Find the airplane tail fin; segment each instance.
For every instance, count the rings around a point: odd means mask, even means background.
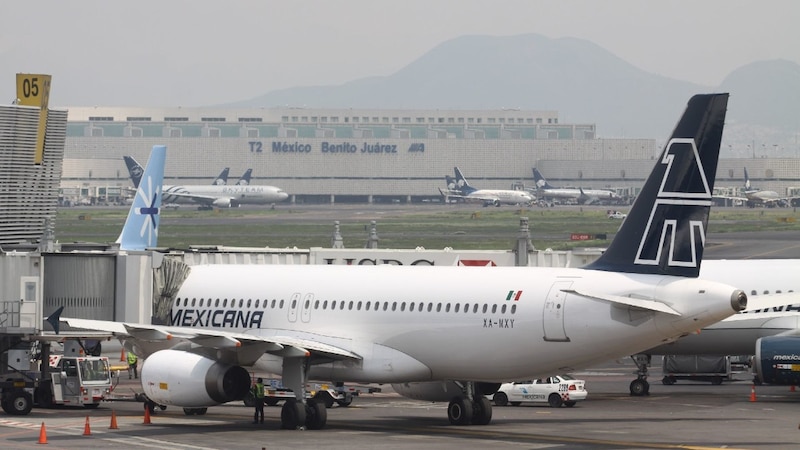
[[[745,181],[744,186],[745,190],[751,190],[751,184],[750,180],[746,167],[744,169],[744,179]]]
[[[535,184],[538,189],[553,189],[554,187],[547,182],[547,181],[539,171],[536,167],[532,168]]]
[[[465,195],[466,195],[477,190],[477,189],[471,186],[465,178],[458,167],[454,167],[456,189],[458,189]]]
[[[722,134],[724,126],[728,97],[726,93],[698,95],[692,97],[643,188],[611,244],[600,258],[586,267],[590,269],[634,273],[698,277],[702,257]]]
[[[120,250],[143,250],[157,245],[158,227],[160,216],[160,210],[166,152],[166,146],[156,145],[152,150],[125,223],[117,241],[120,245]]]
[[[222,170],[222,172],[213,180],[212,185],[218,186],[222,186],[227,184],[227,180],[229,173],[229,168],[227,167]]]
[[[143,173],[143,169],[139,163],[131,156],[123,156],[129,175],[134,186],[134,188],[138,188]]]
[[[251,177],[252,173],[252,169],[250,168],[249,168],[236,183],[236,185],[241,186],[246,186],[250,184]]]

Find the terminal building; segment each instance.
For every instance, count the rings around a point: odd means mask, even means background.
[[[587,187],[638,188],[650,169],[656,147],[654,139],[598,139],[595,124],[562,124],[556,111],[484,110],[394,110],[277,108],[252,109],[70,107],[61,191],[71,196],[83,196],[102,188],[105,196],[112,197],[130,184],[122,155],[132,155],[139,161],[145,161],[153,144],[167,144],[168,155],[165,184],[207,184],[225,167],[230,167],[231,179],[252,167],[254,184],[276,185],[288,192],[294,202],[416,202],[440,198],[438,188],[444,187],[444,175],[451,175],[457,165],[472,184],[485,189],[533,186],[532,167],[537,167],[550,179]]]
[[[321,109],[284,107],[236,109],[206,108],[69,107],[62,185],[63,196],[77,202],[116,202],[131,184],[121,156],[130,154],[143,163],[154,144],[168,145],[168,157],[165,184],[207,184],[226,166],[233,178],[253,168],[252,184],[276,185],[289,193],[291,202],[323,203],[340,202],[414,202],[439,200],[438,188],[444,187],[444,175],[452,175],[456,165],[476,187],[501,189],[533,187],[532,167],[537,167],[553,185],[614,189],[624,196],[634,196],[652,167],[652,160],[664,144],[653,139],[602,139],[594,124],[564,124],[557,111],[487,110],[425,110]],[[720,160],[716,186],[722,195],[734,195],[744,187],[743,169],[747,167],[753,186],[788,196],[800,196],[800,160],[793,158],[724,159]],[[660,139],[666,138],[673,124],[667,124]]]

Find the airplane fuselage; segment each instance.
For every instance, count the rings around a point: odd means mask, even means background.
[[[273,186],[247,185],[176,185],[172,186],[163,186],[163,203],[195,204],[212,203],[211,201],[205,201],[185,196],[190,195],[211,198],[231,199],[238,204],[269,204],[279,202],[288,198],[288,194],[279,188]],[[170,195],[172,194],[184,194],[182,195]]]
[[[698,324],[710,324],[732,314],[730,287],[702,280],[572,269],[429,267],[280,266],[276,265],[246,266],[195,266],[177,295],[169,319],[172,325],[197,327],[277,337],[287,336],[313,340],[349,350],[361,357],[361,361],[342,361],[311,366],[312,378],[364,382],[395,382],[455,379],[502,381],[538,374],[555,373],[586,366],[641,350],[695,329]],[[594,292],[600,285],[623,297],[632,293],[642,298],[657,298],[665,300],[682,315],[674,316],[564,293],[563,288]],[[260,362],[263,369],[280,372],[281,358],[265,355]],[[442,352],[458,348],[460,358],[446,358]],[[416,287],[421,284],[429,287],[422,292]]]
[[[582,197],[587,197],[590,199],[598,201],[607,201],[616,200],[620,197],[615,192],[607,190],[587,189],[583,189],[583,195],[581,194],[581,190],[576,188],[547,188],[545,189],[540,189],[540,196],[547,198],[574,199],[579,199]]]
[[[531,203],[533,201],[533,197],[525,191],[515,190],[479,189],[463,196],[465,200],[468,200],[490,202],[496,201],[501,204],[522,205]]]

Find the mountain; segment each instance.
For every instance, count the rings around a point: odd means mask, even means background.
[[[250,100],[224,105],[235,107],[256,107],[287,104],[326,108],[469,109],[519,108],[533,110],[557,110],[562,123],[597,123],[599,137],[643,137],[664,140],[671,129],[675,116],[681,112],[690,95],[701,92],[724,91],[731,92],[729,117],[741,127],[751,124],[759,127],[787,126],[798,127],[796,120],[800,106],[800,65],[786,61],[769,61],[750,64],[731,73],[719,87],[705,86],[656,75],[639,69],[589,41],[573,38],[552,39],[535,34],[512,36],[462,36],[440,44],[402,69],[388,76],[362,78],[336,86],[296,87],[274,91]]]

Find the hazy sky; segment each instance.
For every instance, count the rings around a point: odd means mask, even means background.
[[[741,0],[412,0],[392,1],[366,0],[262,0],[218,1],[197,0],[75,1],[50,0],[5,0],[0,7],[3,19],[0,29],[0,92],[9,104],[15,96],[15,72],[53,74],[51,106],[202,106],[251,98],[276,89],[305,85],[333,85],[368,76],[392,74],[440,43],[466,34],[505,35],[536,33],[552,38],[571,36],[590,40],[645,71],[711,86],[717,86],[730,71],[753,61],[780,58],[800,63],[800,2],[792,0],[745,1]]]

